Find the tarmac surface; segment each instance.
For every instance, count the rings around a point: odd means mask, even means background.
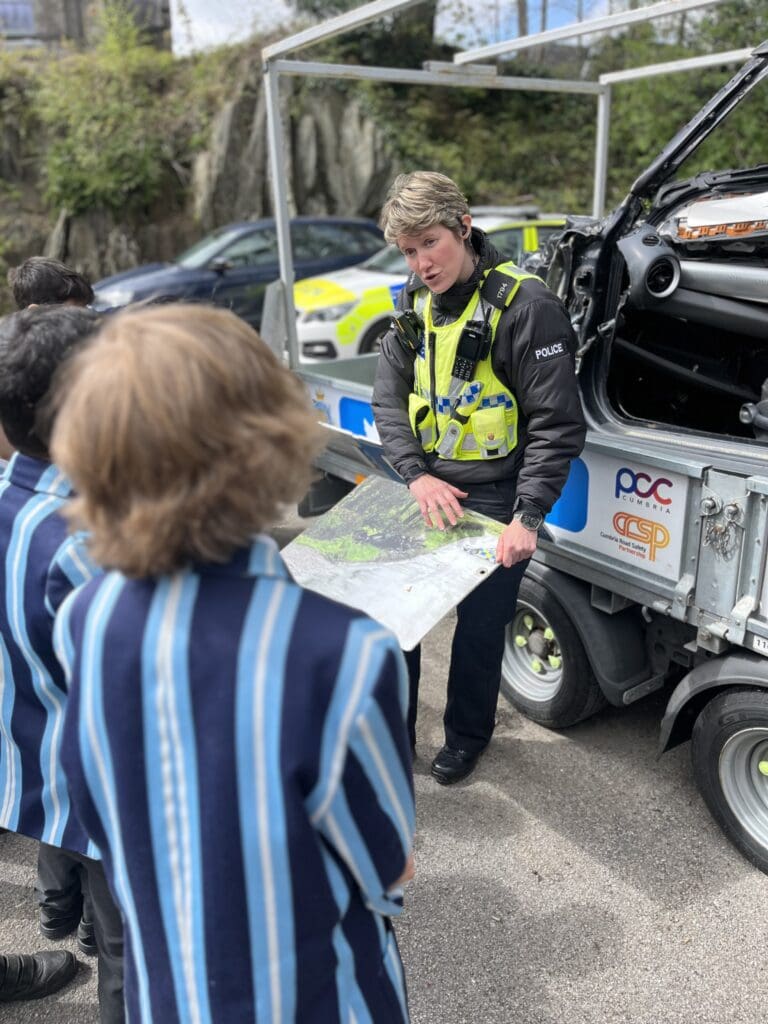
[[[396,926],[407,975],[413,1024],[750,1024],[764,1019],[768,986],[765,957],[768,878],[741,858],[712,821],[692,782],[687,744],[656,760],[656,745],[665,696],[659,693],[626,710],[608,710],[564,733],[549,732],[522,718],[501,698],[495,738],[472,778],[454,787],[440,787],[429,776],[429,762],[442,740],[441,719],[453,617],[449,616],[425,639],[415,779],[417,803],[416,878],[406,889],[406,909]],[[33,891],[35,843],[4,834],[0,838],[0,952],[29,951],[50,947],[37,933]],[[97,1024],[94,963],[82,957],[78,978],[59,994],[44,1001],[2,1005],[2,1023]]]

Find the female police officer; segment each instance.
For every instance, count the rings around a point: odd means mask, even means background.
[[[496,546],[499,568],[459,604],[451,656],[444,721],[445,743],[431,764],[437,782],[450,784],[468,776],[492,737],[507,624],[513,616],[520,582],[537,542],[537,532],[567,478],[570,462],[582,449],[585,431],[574,369],[575,338],[563,306],[538,278],[524,274],[496,252],[483,232],[472,228],[468,203],[455,183],[442,174],[422,171],[398,176],[380,215],[386,239],[401,248],[411,273],[400,295],[393,327],[383,339],[372,404],[386,455],[405,480],[428,527],[442,529],[454,525],[466,506],[507,524]],[[407,655],[410,679],[409,729],[414,746],[420,655],[419,648]]]

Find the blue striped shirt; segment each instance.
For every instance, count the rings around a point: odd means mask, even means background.
[[[401,894],[388,891],[403,872],[413,839],[414,808],[406,727],[407,687],[404,663],[396,641],[386,629],[359,613],[299,587],[289,575],[273,541],[261,538],[226,564],[197,566],[172,576],[135,581],[113,572],[79,590],[63,607],[56,621],[56,649],[72,681],[62,754],[78,813],[103,852],[106,871],[126,922],[126,998],[129,1020],[145,1024],[258,1022],[262,1024],[397,1024],[408,1020],[402,968],[389,918],[401,911]]]
[[[4,553],[0,561],[0,623],[0,826],[69,850],[95,857],[96,852],[71,809],[67,784],[59,759],[66,698],[64,674],[53,652],[53,616],[69,592],[99,572],[87,556],[82,535],[68,535],[67,524],[58,512],[72,492],[64,475],[50,463],[16,453],[0,476],[0,544]]]

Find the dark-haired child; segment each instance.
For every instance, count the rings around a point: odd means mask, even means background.
[[[43,933],[63,929],[62,935],[78,926],[82,904],[81,877],[91,910],[99,959],[99,999],[102,1024],[120,1024],[124,1019],[122,991],[122,928],[119,912],[112,901],[97,852],[73,811],[59,755],[67,697],[64,674],[53,652],[53,624],[56,611],[70,591],[99,573],[86,552],[82,536],[70,535],[60,512],[72,494],[64,474],[49,459],[47,418],[42,414],[55,376],[63,363],[95,332],[99,318],[84,309],[58,307],[20,311],[0,320],[0,422],[15,451],[0,481],[0,614],[0,826],[39,840],[54,858],[65,850],[71,876],[71,890],[62,893],[46,888],[45,857],[38,881],[44,906]]]

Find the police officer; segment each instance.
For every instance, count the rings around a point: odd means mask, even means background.
[[[484,513],[506,524],[497,544],[496,560],[501,566],[459,604],[451,654],[444,719],[445,743],[431,764],[432,776],[443,785],[468,777],[492,737],[507,624],[513,617],[520,582],[537,543],[537,532],[564,485],[571,461],[583,448],[585,429],[574,368],[575,338],[564,307],[539,278],[523,273],[499,254],[482,231],[472,228],[468,202],[452,179],[438,173],[421,171],[397,176],[379,220],[388,242],[398,244],[411,273],[399,297],[392,328],[383,339],[374,388],[373,409],[385,453],[407,484],[428,528],[445,529],[455,525],[464,507]],[[407,653],[410,682],[409,730],[414,748],[421,650]]]

